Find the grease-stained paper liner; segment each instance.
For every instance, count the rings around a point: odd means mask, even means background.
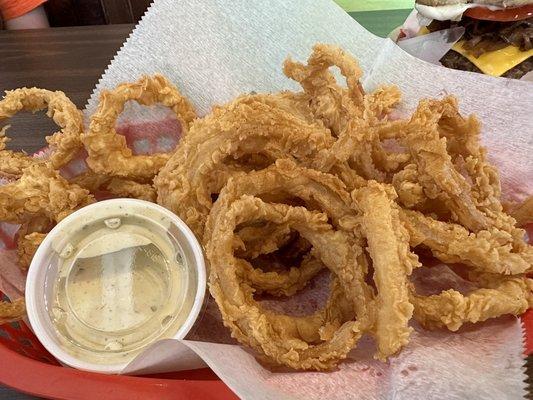
[[[268,92],[286,89],[300,90],[297,85],[283,76],[280,68],[287,55],[304,62],[316,42],[338,44],[357,57],[365,73],[364,88],[371,90],[382,84],[393,83],[399,85],[404,94],[403,111],[411,110],[421,97],[437,97],[451,92],[459,96],[463,113],[477,113],[484,123],[483,138],[493,161],[500,169],[506,195],[517,200],[533,192],[533,161],[529,154],[533,147],[531,106],[533,102],[533,86],[528,83],[445,69],[414,59],[389,40],[376,37],[365,30],[332,2],[325,0],[226,0],[183,1],[159,0],[148,11],[103,75],[87,105],[86,116],[94,112],[100,90],[136,80],[142,74],[163,73],[194,103],[201,116],[215,104],[226,102],[240,94],[253,91]],[[200,365],[199,356],[243,399],[441,399],[516,399],[525,396],[522,332],[519,320],[512,316],[461,329],[458,333],[425,331],[415,326],[410,343],[399,355],[384,363],[372,359],[374,343],[366,337],[337,371],[323,373],[266,370],[246,348],[236,345],[222,326],[216,306],[211,299],[197,328],[185,341],[163,341],[155,344],[131,363],[124,373],[148,373],[162,370],[194,368]],[[128,107],[118,126],[131,126],[164,120],[168,115],[143,111]]]
[[[206,0],[202,1],[186,0],[157,0],[150,8],[103,75],[88,103],[86,112],[90,114],[97,104],[99,91],[125,81],[131,81],[143,74],[162,73],[170,78],[195,105],[200,114],[206,114],[213,104],[226,102],[240,94],[253,91],[266,92],[300,88],[281,73],[282,62],[288,55],[304,62],[316,42],[338,44],[357,57],[365,74],[364,87],[370,90],[381,84],[398,84],[404,95],[404,106],[411,110],[420,98],[441,96],[447,93],[454,93],[460,98],[462,112],[476,113],[483,122],[483,143],[488,147],[491,160],[499,166],[504,192],[509,199],[521,199],[533,192],[533,159],[529,154],[533,144],[533,134],[531,136],[533,95],[531,83],[447,69],[420,61],[407,54],[390,40],[377,37],[365,30],[339,7],[330,0]]]
[[[365,73],[364,88],[371,90],[384,82],[398,84],[404,94],[403,110],[412,109],[421,97],[437,97],[453,92],[460,97],[462,112],[478,114],[484,123],[483,141],[488,147],[493,161],[499,166],[507,196],[518,199],[532,192],[533,170],[529,153],[533,146],[529,131],[533,118],[527,106],[533,104],[532,86],[526,83],[449,70],[414,59],[389,40],[379,38],[367,32],[334,4],[326,0],[224,1],[220,0],[194,1],[158,0],[150,9],[105,72],[87,106],[88,116],[94,110],[101,90],[125,81],[133,81],[141,75],[159,72],[169,77],[194,104],[200,115],[207,113],[214,104],[227,102],[239,94],[255,91],[268,92],[288,89],[299,90],[296,84],[282,76],[281,65],[287,55],[305,61],[314,42],[337,43],[357,57]],[[221,324],[216,306],[211,299],[196,335],[198,340],[181,342],[195,352],[242,398],[259,399],[411,399],[415,398],[488,399],[515,399],[525,396],[522,350],[522,333],[519,320],[509,317],[462,329],[459,333],[433,332],[416,329],[409,344],[400,355],[383,364],[372,359],[373,343],[366,337],[347,362],[341,363],[339,370],[329,373],[301,372],[271,372],[260,365],[248,350],[232,343]],[[122,121],[134,120],[139,115],[126,113]],[[180,349],[173,347],[176,357]],[[151,371],[146,365],[142,372]]]
[[[369,33],[329,0],[269,1],[235,0],[180,1],[160,0],[153,4],[103,75],[87,105],[87,115],[94,111],[100,91],[126,81],[133,81],[143,74],[163,73],[194,103],[200,115],[207,113],[214,104],[227,102],[239,94],[255,91],[269,92],[287,89],[300,90],[297,85],[283,76],[280,68],[287,55],[304,62],[316,42],[339,44],[357,58],[365,72],[364,87],[370,91],[381,84],[397,84],[405,95],[402,107],[405,111],[413,109],[420,98],[454,93],[460,97],[462,112],[478,114],[484,124],[483,139],[495,164],[499,166],[506,196],[517,199],[533,192],[533,169],[529,155],[533,142],[529,132],[533,119],[527,105],[533,104],[532,86],[527,83],[450,70],[414,59],[389,40],[379,38]],[[392,398],[513,399],[523,397],[525,392],[522,351],[522,333],[519,320],[510,317],[463,329],[458,333],[432,332],[416,329],[408,346],[387,364],[372,360],[373,344],[368,338],[354,351],[350,360],[341,364],[339,370],[331,373],[296,372],[272,372],[262,367],[248,350],[231,343],[221,325],[216,306],[211,302],[196,334],[200,340],[181,342],[197,354],[241,397],[257,399],[379,399]],[[168,355],[166,348],[150,352],[157,367],[157,353]],[[134,113],[126,113],[121,121],[125,123],[139,117]],[[182,350],[187,358],[190,353],[173,345],[175,357]],[[150,367],[146,365],[138,372],[151,372]]]
[[[387,364],[371,359],[372,346],[365,342],[351,353],[351,359],[339,365],[339,370],[327,373],[309,372],[271,372],[260,366],[251,354],[241,347],[233,345],[183,341],[187,346],[197,352],[237,395],[244,399],[265,400],[293,399],[320,400],[370,399],[374,400],[389,399],[521,399],[526,395],[521,354],[522,333],[519,320],[508,317],[485,323],[481,329],[477,327],[456,334],[440,331],[435,332],[419,331],[414,332],[410,342],[398,357],[394,357]]]

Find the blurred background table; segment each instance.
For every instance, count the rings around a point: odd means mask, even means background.
[[[33,86],[63,91],[82,110],[97,81],[110,61],[118,50],[133,28],[133,24],[106,25],[52,28],[43,30],[11,31],[0,31],[0,90],[7,90],[25,86]],[[13,140],[10,144],[10,148],[21,149],[31,153],[45,146],[44,136],[55,131],[55,125],[49,119],[25,113],[19,113],[10,122],[12,127],[9,133]],[[395,10],[350,12],[348,13],[370,31],[384,37],[403,22],[410,11],[408,8]]]
[[[54,90],[62,90],[82,110],[95,85],[109,63],[133,28],[132,24],[121,24],[119,25],[107,25],[40,29],[21,31],[0,31],[0,90],[7,90],[25,86],[30,87],[34,86]],[[43,115],[34,116],[29,113],[19,113],[9,122],[12,126],[8,134],[12,139],[10,147],[16,149],[22,148],[30,154],[46,145],[43,137],[57,130],[55,124]]]
[[[34,86],[63,91],[82,109],[102,73],[133,28],[133,24],[105,25],[55,28],[43,30],[19,31],[0,31],[0,91],[26,86]],[[337,0],[358,22],[374,34],[384,37],[403,22],[411,10],[412,0]],[[47,119],[21,113],[11,121],[13,128],[9,133],[13,140],[10,147],[33,152],[43,147],[45,135],[55,131],[55,126]],[[0,386],[0,399],[18,400],[34,398]]]

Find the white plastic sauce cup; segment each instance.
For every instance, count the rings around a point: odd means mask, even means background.
[[[25,297],[28,317],[34,333],[46,349],[60,362],[68,366],[82,370],[105,373],[120,373],[131,360],[116,364],[100,364],[88,362],[75,357],[63,348],[56,333],[52,320],[47,309],[47,303],[53,295],[54,283],[57,278],[57,268],[52,268],[50,260],[54,252],[52,244],[65,239],[64,234],[69,228],[83,221],[90,221],[93,217],[101,220],[102,216],[115,217],[125,210],[132,215],[139,213],[164,217],[166,221],[170,221],[173,234],[177,237],[184,254],[187,268],[194,268],[197,277],[194,300],[187,317],[172,339],[184,339],[195,323],[203,307],[206,290],[206,270],[202,249],[193,233],[181,219],[168,210],[156,204],[145,201],[132,199],[112,199],[98,202],[83,208],[68,216],[54,227],[39,247],[31,263],[27,277]]]

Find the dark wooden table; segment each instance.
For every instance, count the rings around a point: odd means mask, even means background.
[[[95,26],[12,32],[0,30],[0,90],[14,89],[20,87],[33,86],[62,91],[82,110],[97,81],[134,26],[128,25]],[[26,113],[21,113],[10,121],[12,127],[8,134],[13,138],[9,148],[22,149],[30,153],[42,148],[45,143],[44,136],[55,131],[55,125],[42,115],[37,116]],[[400,25],[408,14],[410,10],[389,10],[372,12],[350,13],[355,19],[372,32],[380,36],[385,36],[396,27]],[[25,399],[36,399],[0,386],[0,399],[20,400]],[[528,360],[528,382],[531,383],[531,356]],[[0,368],[5,368],[0,362]]]
[[[62,90],[80,109],[84,108],[86,102],[98,79],[132,29],[133,24],[59,28],[28,31],[0,31],[0,90],[8,90],[26,86],[30,87],[34,86],[54,90]],[[55,125],[41,113],[37,117],[27,113],[20,113],[9,121],[12,126],[8,134],[13,139],[8,148],[23,149],[30,153],[45,146],[44,136],[55,131]],[[385,36],[404,21],[410,10],[388,10],[386,11],[352,12],[351,16],[376,35]]]
[[[0,90],[14,89],[19,87],[32,86],[63,91],[82,110],[98,79],[133,28],[133,25],[116,25],[51,29],[27,31],[0,31]],[[28,113],[21,113],[9,122],[12,126],[8,133],[12,140],[9,148],[22,149],[30,153],[42,148],[45,142],[44,136],[55,131],[56,126],[43,115],[32,115]],[[19,400],[27,400],[36,398],[0,386],[0,399]],[[0,361],[0,368],[6,367]]]
[[[134,26],[129,25],[113,25],[21,31],[0,31],[0,90],[4,90],[34,86],[54,90],[62,90],[82,110],[97,81]],[[12,140],[9,147],[33,152],[44,146],[44,135],[54,132],[56,127],[50,120],[42,115],[34,116],[28,113],[21,113],[10,121],[12,127],[8,133]]]

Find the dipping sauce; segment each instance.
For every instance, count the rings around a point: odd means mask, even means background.
[[[99,207],[98,212],[70,222],[62,231],[56,234],[51,246],[49,269],[45,284],[49,289],[45,301],[45,306],[53,327],[55,339],[63,350],[77,359],[93,364],[123,364],[130,361],[148,345],[159,339],[173,337],[190,315],[198,289],[198,278],[195,268],[189,265],[187,252],[179,242],[183,243],[182,233],[173,226],[168,216],[156,213],[151,207],[146,209],[117,206],[116,200],[111,200],[109,209]]]

